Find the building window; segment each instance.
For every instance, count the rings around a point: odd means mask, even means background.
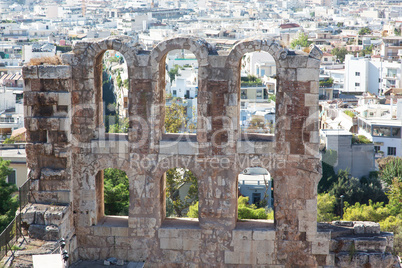
[[[360,76],[360,72],[355,72],[355,76]]]
[[[355,83],[355,86],[358,87],[360,86],[360,83]]]
[[[252,203],[257,205],[258,204],[259,206],[261,199],[261,193],[253,193],[252,196],[253,200]]]
[[[377,153],[381,150],[381,147],[379,146],[374,146],[374,150],[376,154]]]
[[[10,175],[8,177],[8,183],[16,184],[16,170],[14,169]]]
[[[388,147],[388,155],[391,155],[396,156],[396,147]]]

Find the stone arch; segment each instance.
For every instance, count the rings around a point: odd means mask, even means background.
[[[235,140],[241,139],[242,135],[240,128],[240,104],[241,94],[240,89],[241,83],[240,79],[241,65],[241,60],[245,53],[248,53],[262,51],[269,53],[273,58],[276,64],[276,69],[277,77],[279,74],[278,69],[282,61],[286,59],[288,54],[288,50],[280,45],[276,40],[272,39],[247,39],[243,40],[235,45],[230,52],[226,60],[225,65],[226,69],[230,70],[231,74],[229,78],[229,87],[228,89],[229,93],[237,96],[237,102],[238,106],[235,114],[231,115],[232,117],[236,116],[236,118],[232,118],[232,122],[238,122],[234,132],[235,134]],[[254,134],[251,134],[252,139],[253,138]],[[268,139],[273,139],[268,137],[264,137]]]
[[[189,51],[195,55],[198,62],[198,93],[205,91],[207,86],[206,75],[207,73],[205,69],[209,64],[208,59],[209,54],[213,53],[212,46],[204,40],[188,37],[179,37],[175,38],[169,39],[160,43],[151,51],[149,59],[151,60],[150,65],[152,69],[153,93],[154,98],[153,101],[154,105],[159,106],[158,113],[154,115],[159,125],[155,126],[157,127],[156,132],[159,139],[162,137],[162,132],[164,125],[165,105],[165,62],[167,54],[171,51],[177,49],[184,49]],[[201,124],[197,124],[197,131],[202,128]],[[200,99],[198,97],[198,104],[200,103]],[[199,117],[199,112],[197,112]]]
[[[260,40],[246,39],[238,43],[233,47],[228,56],[225,64],[227,68],[239,68],[241,59],[245,53],[260,51],[264,51],[270,53],[278,66],[279,62],[287,57],[288,51],[287,49],[282,47],[278,42],[273,39],[264,39]]]
[[[136,61],[135,53],[138,51],[137,42],[130,37],[120,36],[98,40],[94,42],[77,42],[74,46],[73,51],[76,57],[78,64],[77,68],[75,66],[77,72],[82,72],[85,79],[93,80],[93,88],[89,87],[85,87],[87,96],[92,96],[91,101],[86,99],[87,103],[82,103],[85,104],[94,105],[93,112],[87,115],[87,116],[91,118],[93,123],[93,127],[98,130],[95,134],[95,137],[99,138],[99,129],[103,124],[103,106],[101,105],[102,101],[102,61],[104,53],[108,50],[115,50],[122,54],[126,62],[128,70],[129,88],[129,95],[132,87],[132,83],[131,79],[133,76]],[[129,107],[131,104],[129,100]]]
[[[111,155],[94,155],[86,165],[82,165],[78,158],[75,163],[76,167],[74,174],[77,179],[73,180],[74,184],[84,186],[80,195],[74,201],[79,208],[81,202],[87,202],[85,195],[94,196],[92,201],[93,206],[88,208],[91,212],[89,221],[94,225],[98,224],[100,220],[104,217],[104,198],[103,194],[104,188],[103,171],[108,168],[115,168],[124,171],[129,177],[129,185],[130,183],[130,177],[133,172],[129,161],[124,158],[115,157]],[[85,189],[85,186],[89,186],[89,189]]]
[[[165,158],[167,164],[160,168],[154,173],[155,182],[158,184],[157,187],[159,194],[159,199],[156,206],[159,212],[160,219],[158,224],[161,226],[166,218],[166,175],[165,175],[167,171],[173,168],[181,168],[186,169],[192,172],[197,179],[198,187],[198,192],[199,202],[204,202],[202,188],[202,184],[205,178],[204,172],[200,168],[195,165],[194,161],[187,161],[187,159],[177,158],[172,156],[172,157]]]

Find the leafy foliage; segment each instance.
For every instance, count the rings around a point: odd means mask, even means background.
[[[179,70],[180,66],[178,65],[174,65],[174,67],[169,70],[168,73],[170,80],[172,83],[175,80],[176,76],[180,75],[179,74]]]
[[[319,86],[322,87],[332,87],[334,81],[332,77],[329,77],[329,78],[325,80],[319,81]]]
[[[367,55],[371,55],[372,54],[373,46],[374,45],[370,45],[370,46],[360,51],[359,54],[360,57],[363,57]]]
[[[373,33],[372,32],[372,30],[368,27],[367,26],[362,28],[361,28],[358,33],[360,35],[364,35]]]
[[[303,32],[302,32],[300,33],[299,33],[298,37],[291,42],[290,47],[293,49],[297,47],[295,46],[306,47],[307,47],[313,42],[309,41],[308,40],[308,35]]]
[[[129,202],[129,183],[128,178],[125,172],[118,169],[109,168],[104,170],[104,192],[105,214],[108,215],[121,215],[128,216]]]
[[[18,207],[18,195],[12,195],[18,190],[15,185],[7,182],[7,178],[11,173],[13,169],[9,168],[10,161],[6,161],[0,158],[0,233],[5,229],[15,216],[15,213]]]
[[[370,199],[368,205],[357,202],[353,205],[349,206],[346,202],[345,211],[343,217],[344,220],[357,221],[372,221],[379,222],[386,219],[390,215],[388,209],[385,207],[383,202],[373,203]]]
[[[186,129],[187,124],[186,115],[186,107],[181,105],[173,101],[171,105],[166,107],[165,114],[165,131],[168,133],[175,133],[184,132]]]
[[[402,158],[398,157],[388,157],[379,161],[380,176],[383,181],[388,185],[392,185],[393,183],[394,178],[397,178],[401,183],[402,181]]]
[[[249,201],[249,197],[240,196],[238,199],[238,219],[266,219],[273,220],[274,218],[274,213],[272,209],[271,209],[267,211],[263,208],[259,208],[254,204],[249,205],[248,202]],[[189,207],[189,211],[187,214],[188,217],[194,218],[198,218],[198,202],[193,205]]]
[[[241,77],[241,86],[246,86],[244,87],[256,85],[261,85],[263,84],[261,79],[255,76],[256,75],[250,75],[250,74],[246,76],[248,77]]]
[[[198,200],[197,202],[190,206],[189,209],[188,214],[187,212],[187,217],[192,218],[198,218],[199,214],[198,210],[199,204]]]
[[[326,150],[322,155],[322,177],[318,185],[318,193],[324,193],[328,191],[337,180],[337,175],[334,170],[333,166],[334,166],[337,160],[337,152],[333,150]]]
[[[331,54],[337,57],[338,60],[342,63],[344,62],[346,54],[348,54],[349,53],[345,47],[341,47],[343,48],[336,48],[332,49]]]
[[[317,221],[320,222],[327,222],[335,220],[339,220],[340,217],[335,215],[334,211],[336,199],[335,196],[331,196],[330,194],[326,193],[324,194],[319,194],[317,198]]]
[[[197,179],[191,171],[186,169],[178,168],[171,168],[166,173],[166,198],[170,200],[172,204],[173,210],[173,215],[166,214],[168,216],[172,216],[183,217],[184,213],[182,213],[192,205],[198,201],[198,184]],[[180,195],[180,188],[186,184],[190,184],[189,190],[187,195],[183,199]]]
[[[6,138],[3,142],[3,144],[14,144],[15,142],[16,141],[12,138]]]
[[[110,125],[109,124],[109,129],[108,133],[126,133],[128,132],[129,122],[128,118],[120,118],[117,116],[115,116],[115,123],[117,120],[117,123]],[[110,120],[110,117],[109,118]]]
[[[328,192],[335,197],[344,196],[344,200],[350,204],[361,203],[368,204],[370,199],[374,202],[387,202],[388,200],[382,188],[381,183],[377,178],[373,176],[369,178],[364,178],[360,179],[352,177],[349,178],[349,174],[348,171],[340,170],[337,176],[337,180],[332,186]],[[339,216],[341,209],[340,199],[339,199],[336,205],[336,211]]]
[[[369,140],[366,136],[362,135],[353,135],[352,139],[352,143],[355,144],[372,144],[373,142]]]
[[[353,112],[349,110],[344,110],[343,112],[347,115],[352,118],[356,117],[356,114]]]

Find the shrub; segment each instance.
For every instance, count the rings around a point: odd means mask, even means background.
[[[344,220],[355,221],[370,221],[379,222],[385,219],[391,215],[387,207],[385,207],[383,202],[374,203],[369,199],[369,205],[361,204],[358,202],[351,206],[346,207],[343,217]]]
[[[335,215],[334,211],[336,202],[336,198],[327,193],[323,194],[319,194],[317,198],[317,221],[320,222],[329,222],[335,220],[339,220],[340,217]]]
[[[192,218],[198,218],[199,213],[198,212],[199,202],[197,201],[196,203],[190,206],[187,214],[187,217]]]
[[[29,66],[42,65],[62,65],[62,62],[60,57],[56,55],[54,56],[48,57],[34,58],[30,60],[28,64]]]

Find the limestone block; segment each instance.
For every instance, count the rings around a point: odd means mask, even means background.
[[[319,71],[318,69],[308,68],[299,68],[301,69],[297,69],[297,81],[301,82],[318,81],[319,77]]]
[[[270,254],[274,252],[275,245],[274,241],[264,240],[259,240],[257,241],[253,241],[252,244],[252,252],[261,253],[268,253]]]
[[[238,252],[226,251],[225,250],[224,256],[225,264],[239,264],[240,258],[240,256]]]
[[[310,84],[310,93],[314,94],[318,94],[319,92],[319,82],[317,81],[311,81]]]
[[[181,155],[197,155],[198,153],[198,143],[194,142],[186,142],[182,141],[184,142],[178,142],[178,154]]]
[[[254,143],[250,141],[238,141],[237,144],[237,153],[242,154],[253,154],[255,153],[254,148]]]
[[[22,69],[22,74],[24,79],[37,79],[38,77],[38,66],[24,66]]]
[[[259,251],[256,255],[257,260],[257,264],[262,265],[268,265],[272,264],[273,260],[272,255],[269,253],[259,253]]]
[[[312,94],[306,93],[305,96],[305,104],[303,104],[307,107],[317,106],[318,105],[319,97],[318,99],[318,94]]]
[[[159,146],[159,153],[161,154],[165,154],[169,155],[178,154],[179,150],[178,142],[166,141],[160,141]]]
[[[172,228],[159,228],[158,231],[158,237],[163,238],[175,238],[180,237],[181,231],[180,229]]]
[[[273,230],[255,229],[252,232],[252,239],[257,241],[262,240],[267,241],[271,241],[275,240],[275,231]]]
[[[69,93],[58,93],[58,105],[70,105],[71,103],[71,94]]]
[[[187,239],[183,239],[182,242],[184,251],[185,250],[199,251],[200,249],[201,244],[201,240]]]
[[[324,239],[320,239],[318,238],[312,242],[312,254],[318,254],[327,255],[329,254],[330,242],[330,238],[328,237],[324,237]]]
[[[126,227],[110,227],[111,235],[111,236],[115,236],[126,237],[128,236],[128,228]]]
[[[353,226],[354,234],[364,234],[365,232],[365,228],[364,223],[360,222],[355,222]]]
[[[96,236],[111,236],[112,234],[111,227],[103,226],[94,226],[92,227],[93,233]]]
[[[355,248],[357,251],[368,252],[385,252],[386,248],[387,242],[386,238],[380,237],[369,237],[367,238],[360,238],[355,240]]]
[[[249,265],[256,264],[256,254],[255,256],[254,252],[248,252],[240,251],[238,252],[239,256],[239,263],[237,264],[244,264]]]
[[[179,238],[160,238],[160,248],[163,249],[181,250],[183,249],[183,240]]]
[[[59,239],[59,230],[57,226],[53,225],[48,225],[50,226],[39,224],[31,224],[28,231],[31,238],[39,239],[47,241],[54,241]]]
[[[309,57],[310,57],[319,61],[320,61],[323,55],[323,53],[316,45],[312,44],[312,46],[311,44],[309,48],[310,50]]]
[[[45,65],[41,65],[39,66],[38,67],[38,77],[41,79],[67,79],[72,77],[72,70],[71,66],[65,65],[54,66],[52,65],[47,66]]]

